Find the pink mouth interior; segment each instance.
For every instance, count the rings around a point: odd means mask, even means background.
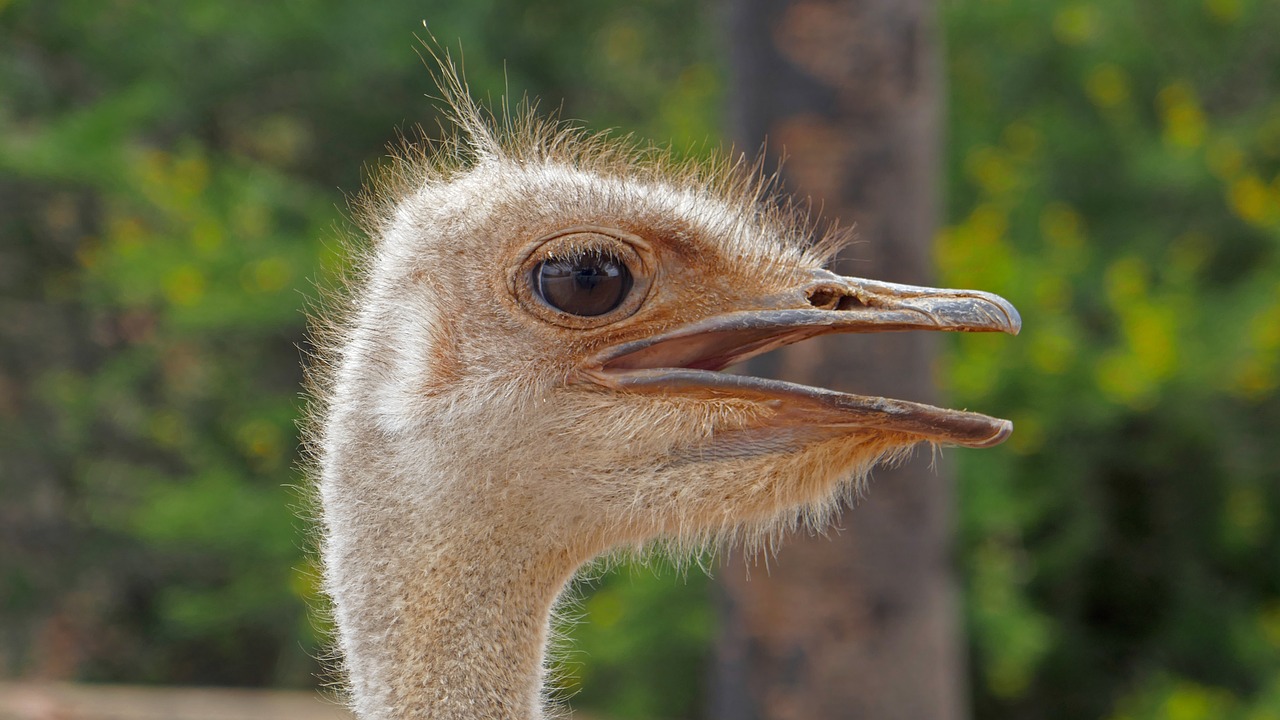
[[[805,327],[779,333],[777,328],[759,328],[712,331],[666,339],[604,362],[603,370],[626,370],[668,368],[680,368],[717,371],[760,354],[821,334],[827,328]]]

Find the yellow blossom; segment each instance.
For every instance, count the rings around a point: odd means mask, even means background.
[[[1207,123],[1192,87],[1187,82],[1179,81],[1166,86],[1157,97],[1160,114],[1164,125],[1164,138],[1167,143],[1176,147],[1187,149],[1196,149],[1203,143],[1207,130]]]
[[[1095,104],[1103,108],[1113,108],[1127,101],[1130,95],[1129,79],[1122,68],[1112,63],[1105,63],[1095,67],[1090,73],[1085,82],[1085,88],[1088,95]]]

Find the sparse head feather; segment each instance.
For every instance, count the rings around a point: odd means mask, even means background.
[[[527,173],[573,173],[601,184],[601,190],[621,185],[634,191],[660,189],[706,205],[704,213],[724,212],[746,231],[726,235],[724,242],[741,242],[742,250],[762,257],[803,255],[805,263],[820,265],[830,259],[849,240],[850,233],[834,227],[818,234],[807,207],[778,192],[778,175],[764,172],[763,155],[751,162],[743,153],[713,152],[704,157],[677,158],[670,148],[605,131],[596,132],[538,113],[536,105],[526,99],[511,108],[504,98],[498,115],[475,100],[446,54],[435,77],[444,111],[439,138],[402,138],[385,163],[376,169],[367,188],[356,201],[357,218],[375,242],[404,200],[424,189],[439,188],[472,173],[513,172],[518,168]]]

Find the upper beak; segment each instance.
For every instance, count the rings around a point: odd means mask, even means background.
[[[824,270],[815,271],[813,281],[792,292],[764,300],[762,308],[730,312],[684,326],[659,335],[614,346],[596,359],[604,370],[665,367],[718,370],[751,357],[802,340],[826,334],[922,330],[965,332],[1002,332],[1017,335],[1022,321],[1014,306],[995,294],[977,291],[930,288],[839,276]]]
[[[1009,302],[993,294],[977,291],[928,288],[839,276],[824,270],[814,271],[810,281],[788,292],[753,303],[753,308],[726,312],[649,337],[609,347],[585,368],[587,376],[599,384],[624,390],[710,397],[736,397],[761,402],[774,409],[765,426],[828,428],[835,434],[868,427],[912,434],[927,440],[982,447],[1002,442],[1012,430],[1012,423],[980,414],[943,409],[917,403],[853,395],[774,380],[710,373],[782,346],[824,334],[922,330],[965,332],[1003,332],[1016,335],[1022,326],[1020,316]]]

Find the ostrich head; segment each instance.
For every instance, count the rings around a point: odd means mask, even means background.
[[[1008,421],[896,400],[860,396],[720,372],[736,362],[787,344],[828,333],[921,330],[1018,332],[1020,320],[1008,302],[987,293],[913,287],[834,275],[820,267],[835,242],[813,242],[810,223],[785,203],[768,197],[764,183],[729,163],[683,166],[652,150],[637,150],[522,115],[496,126],[454,81],[446,83],[459,135],[431,152],[407,154],[372,194],[370,236],[346,311],[328,335],[328,371],[317,385],[316,438],[327,580],[357,711],[364,717],[533,717],[539,714],[542,654],[550,605],[577,566],[609,548],[660,539],[697,543],[716,537],[752,538],[804,518],[818,518],[874,464],[922,442],[983,447],[1001,442],[1012,430]]]

